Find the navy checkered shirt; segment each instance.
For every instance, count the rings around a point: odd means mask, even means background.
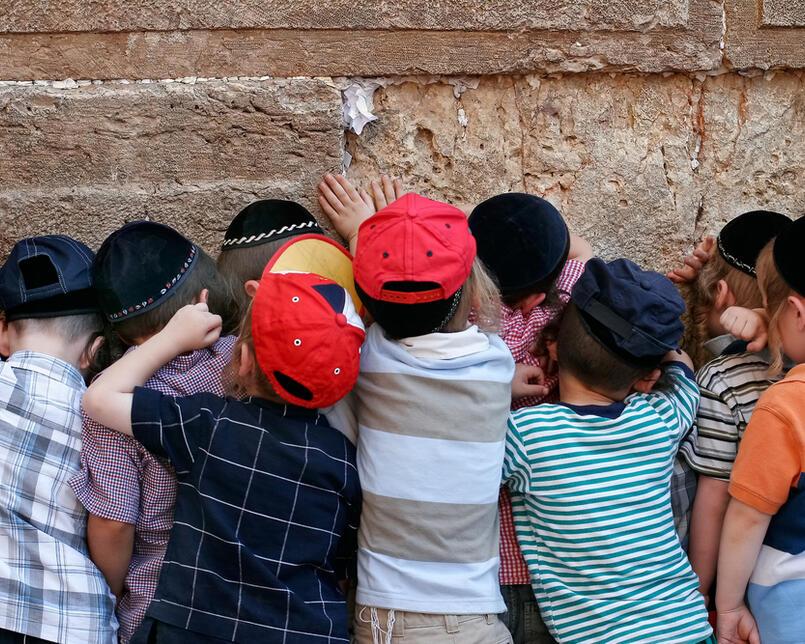
[[[361,500],[354,446],[316,411],[274,404],[256,397],[239,401],[206,394],[174,398],[140,387],[135,392],[132,411],[133,434],[148,449],[171,459],[179,482],[175,519],[156,595],[146,614],[156,620],[221,639],[239,642],[348,642],[346,602],[336,583],[344,576],[339,564],[354,550]]]

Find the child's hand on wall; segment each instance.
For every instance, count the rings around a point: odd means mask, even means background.
[[[177,350],[176,355],[182,353],[208,347],[219,339],[222,326],[222,320],[221,316],[211,313],[206,302],[206,291],[204,291],[200,303],[187,305],[179,309],[160,333],[171,340]]]
[[[683,259],[683,266],[674,269],[666,275],[672,281],[678,284],[688,284],[693,282],[697,279],[698,275],[704,266],[709,260],[715,247],[715,237],[709,236],[703,239],[696,247],[692,253]]]
[[[766,346],[768,339],[767,321],[762,311],[733,306],[726,309],[719,319],[726,332],[741,340],[750,341],[747,347],[748,351],[757,352],[763,350]]]
[[[383,175],[378,179],[371,181],[371,194],[376,212],[403,196],[404,192],[402,182],[398,179],[390,177],[386,175]]]
[[[570,235],[570,246],[568,255],[568,259],[573,259],[581,262],[585,262],[592,258],[594,255],[592,247],[585,239],[577,235]]]
[[[512,382],[512,400],[528,396],[539,397],[547,396],[549,389],[544,385],[545,380],[545,376],[542,369],[538,366],[522,364],[515,364],[515,373]]]
[[[351,250],[354,254],[358,231],[361,224],[375,213],[375,204],[371,196],[364,189],[358,190],[343,176],[327,174],[318,185],[318,200],[323,211],[329,219],[338,234],[348,241]]]

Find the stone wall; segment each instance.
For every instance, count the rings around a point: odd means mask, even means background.
[[[622,253],[655,268],[667,267],[702,233],[714,230],[742,210],[764,206],[798,215],[805,210],[805,16],[800,0],[530,0],[384,1],[195,0],[6,0],[0,16],[0,253],[20,236],[51,231],[75,234],[93,245],[124,221],[146,216],[175,225],[213,250],[232,214],[255,197],[294,197],[315,210],[314,184],[324,172],[342,170],[359,182],[380,171],[401,175],[408,187],[465,205],[504,190],[525,190],[545,195],[559,206],[573,229],[588,237],[598,252],[610,257]],[[348,131],[341,114],[345,88],[374,89],[373,121],[359,135]]]

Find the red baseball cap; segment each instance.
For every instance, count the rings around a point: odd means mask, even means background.
[[[379,211],[359,227],[358,244],[353,264],[355,280],[362,291],[370,297],[383,302],[403,304],[427,303],[449,298],[462,286],[469,276],[476,253],[476,242],[469,229],[466,215],[460,210],[448,204],[431,200],[413,193],[408,193]],[[395,290],[393,283],[434,283],[434,288],[422,291]]]
[[[317,408],[332,405],[343,397],[353,388],[359,373],[360,348],[365,337],[364,327],[348,292],[333,281],[311,273],[273,273],[268,268],[263,274],[253,302],[252,311],[252,333],[257,362],[277,394],[289,403],[308,408]]]

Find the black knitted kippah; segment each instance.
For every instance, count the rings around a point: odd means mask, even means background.
[[[717,243],[719,251],[727,263],[745,273],[754,277],[756,274],[755,265],[760,252],[767,243],[776,237],[781,230],[789,224],[791,220],[785,215],[776,212],[760,210],[743,213],[724,226],[718,236]]]
[[[233,219],[226,232],[221,251],[250,247],[277,240],[307,233],[323,233],[313,215],[301,205],[291,201],[271,199],[254,202],[245,208]]]
[[[469,226],[476,239],[478,256],[495,277],[503,296],[531,289],[548,291],[568,257],[570,238],[566,224],[554,206],[544,199],[526,193],[508,193],[495,196],[481,203],[474,209],[469,218]]]
[[[805,296],[805,264],[802,257],[802,250],[805,243],[805,217],[801,217],[787,226],[783,233],[777,236],[773,250],[775,264],[779,273],[788,285],[800,295]]]
[[[92,269],[95,287],[102,312],[108,320],[114,323],[139,315],[158,306],[175,293],[176,288],[197,265],[198,249],[193,243],[171,227],[148,221],[135,221],[127,224],[113,233],[104,241],[95,258]]]

